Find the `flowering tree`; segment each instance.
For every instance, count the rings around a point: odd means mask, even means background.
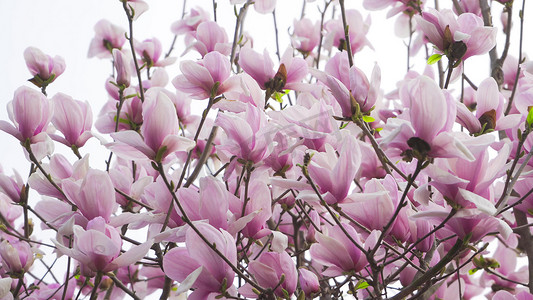
[[[117,1],[129,26],[126,30],[105,19],[95,25],[87,56],[112,62],[113,72],[102,87],[110,98],[94,119],[91,105],[60,92],[50,97],[47,89],[65,72],[65,60],[29,46],[23,55],[32,78],[16,90],[7,107],[10,121],[0,120],[0,129],[12,136],[8,142],[18,142],[31,167],[28,178],[0,171],[1,268],[0,299],[111,299],[152,297],[162,299],[336,299],[350,295],[358,299],[467,299],[484,295],[492,299],[533,299],[533,241],[530,228],[533,211],[533,109],[533,69],[522,48],[525,1],[454,0],[448,8],[418,0],[363,0],[364,12],[352,8],[342,0],[302,1],[303,6],[289,31],[291,43],[284,49],[278,44],[278,29],[275,25],[277,58],[273,60],[269,51],[252,47],[257,36],[247,35],[245,19],[250,10],[274,16],[281,5],[274,0],[213,1],[212,12],[184,4],[183,17],[170,26],[175,38],[166,52],[157,37],[138,41],[133,29],[150,7],[142,0]],[[395,89],[383,86],[379,60],[370,73],[358,67],[362,49],[373,48],[370,15],[376,10],[389,10],[388,16],[396,18],[398,39],[406,39],[407,73],[397,75]],[[478,82],[471,78],[473,57],[481,57],[491,70]],[[220,25],[219,5],[234,7],[233,29]],[[97,151],[107,154],[103,169],[98,167],[86,145],[91,140],[101,143]],[[305,17],[314,5],[319,8],[318,20]],[[510,53],[511,37],[517,35],[518,53]],[[490,15],[503,10],[502,27]],[[184,44],[182,57],[174,57],[178,43]],[[45,264],[49,257],[59,258],[60,263]],[[202,114],[191,112],[201,106]]]

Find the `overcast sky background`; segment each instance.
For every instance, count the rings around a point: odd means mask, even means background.
[[[65,72],[47,89],[49,98],[59,91],[80,100],[91,102],[95,121],[107,97],[103,84],[111,71],[110,61],[86,57],[90,41],[94,35],[93,26],[102,18],[127,29],[127,20],[120,1],[102,0],[81,1],[73,0],[26,0],[8,1],[2,0],[0,4],[0,38],[3,42],[0,52],[4,67],[0,73],[0,118],[7,120],[5,105],[12,100],[14,91],[21,85],[35,86],[26,81],[31,77],[23,58],[23,50],[32,45],[53,56],[58,55],[64,57],[67,66]],[[396,82],[403,78],[406,68],[406,40],[398,39],[393,32],[396,18],[386,19],[387,10],[370,13],[372,22],[368,36],[375,50],[367,48],[355,55],[355,64],[369,76],[376,61],[382,70],[382,88],[386,94],[393,89]],[[170,31],[170,25],[181,17],[183,0],[158,0],[148,2],[151,8],[134,23],[134,37],[139,40],[155,37],[159,38],[166,52],[174,36]],[[275,61],[275,47],[272,14],[261,15],[250,9],[245,22],[245,28],[254,38],[254,49],[261,51],[266,47]],[[276,8],[281,53],[289,43],[289,31],[294,19],[299,18],[303,2],[299,0],[279,0]],[[15,167],[25,174],[29,167],[16,140],[0,131],[1,146],[0,151],[0,163],[6,171]],[[233,9],[228,0],[218,0],[218,21],[226,30],[231,41],[235,22]],[[478,83],[488,75],[488,56],[470,58],[466,69],[475,69],[476,73],[468,72],[470,77]],[[307,2],[306,17],[318,19],[318,6],[322,7],[322,1]],[[202,6],[212,15],[212,0],[188,0],[187,11],[192,7]],[[173,65],[166,68],[171,80],[178,74],[180,60],[198,58],[198,54],[192,53],[186,57],[181,58]],[[528,21],[529,11],[525,10],[526,27],[524,50],[531,49],[528,28],[533,28],[532,22]],[[369,13],[362,9],[361,1],[347,1],[349,7],[358,9],[365,18]],[[501,27],[499,19],[502,5],[494,3],[494,25]],[[424,59],[411,59],[415,70],[422,71],[425,66]],[[179,56],[183,50],[183,40],[179,38],[172,56]],[[514,43],[509,54],[517,56],[518,33],[512,36]],[[70,153],[69,149],[62,145],[57,145],[55,150]],[[93,167],[103,167],[103,161],[93,162]],[[88,146],[99,148],[97,141],[90,141]],[[447,7],[451,1],[441,1],[441,7]],[[517,12],[513,23],[518,24]],[[521,1],[516,1],[515,6],[519,6]],[[504,38],[499,30],[499,38]],[[202,102],[194,101],[202,107]],[[82,149],[82,154],[88,153]]]
[[[111,61],[87,57],[89,44],[94,35],[93,27],[101,18],[127,29],[127,20],[120,1],[104,0],[80,1],[76,0],[0,0],[0,38],[2,45],[0,52],[3,67],[0,72],[0,119],[9,120],[4,106],[13,99],[13,93],[21,84],[37,88],[26,81],[31,77],[23,58],[23,51],[29,46],[33,46],[52,56],[59,55],[66,60],[66,70],[47,90],[49,97],[60,91],[77,99],[92,103],[94,122],[108,97],[104,87],[105,80],[111,73]],[[375,50],[366,49],[355,55],[355,65],[364,71],[369,78],[376,61],[382,70],[382,88],[386,94],[394,89],[396,81],[402,80],[406,70],[406,49],[404,40],[395,37],[393,30],[396,18],[386,19],[387,10],[371,13],[372,24],[368,36]],[[173,38],[169,25],[181,18],[183,0],[157,0],[148,2],[151,8],[134,23],[134,38],[141,40],[156,37],[161,41],[166,53]],[[275,61],[275,45],[272,15],[260,15],[250,8],[244,27],[254,39],[254,48],[260,52],[266,47]],[[21,147],[15,138],[0,131],[0,163],[6,173],[11,174],[14,167],[26,178],[30,164],[24,157]],[[288,31],[294,19],[299,18],[303,2],[299,0],[278,0],[277,15],[281,53],[289,43]],[[476,84],[489,75],[488,56],[470,58],[467,65],[468,75]],[[233,7],[229,5],[229,0],[217,0],[219,7],[217,11],[218,21],[226,30],[231,42],[235,21]],[[81,154],[91,153],[91,168],[103,168],[109,152],[94,139],[88,143],[89,150],[81,148]],[[524,52],[533,50],[531,40],[533,25],[533,9],[527,6],[526,13]],[[510,54],[518,58],[518,8],[522,1],[515,0],[515,25]],[[175,64],[166,68],[171,80],[179,73],[179,62],[184,59],[200,58],[197,54],[192,53],[185,58],[179,58]],[[201,6],[212,14],[212,0],[188,0],[187,11],[192,7]],[[318,19],[317,5],[323,6],[322,0],[307,3],[306,16]],[[500,16],[502,5],[494,3],[493,18],[495,26],[501,28]],[[365,18],[369,13],[362,9],[361,0],[351,0],[347,5],[360,11]],[[65,145],[56,144],[56,152],[61,152],[74,161],[75,157]],[[183,39],[179,38],[172,56],[178,56],[184,51]],[[415,70],[422,71],[425,66],[424,59],[411,60]],[[441,7],[450,7],[451,0],[441,1]],[[203,109],[205,102],[195,101],[199,110]],[[503,33],[498,30],[499,44],[503,44]],[[175,89],[169,84],[170,91]]]

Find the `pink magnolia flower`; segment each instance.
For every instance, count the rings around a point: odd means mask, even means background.
[[[267,121],[266,116],[263,110],[248,103],[246,112],[237,114],[233,113],[219,113],[215,121],[215,125],[220,126],[227,135],[227,139],[223,140],[220,146],[216,146],[217,150],[227,154],[228,158],[235,155],[239,158],[257,163],[269,155],[270,151],[270,139],[273,134],[267,126]]]
[[[54,115],[52,121],[53,126],[62,133],[64,137],[53,134],[50,134],[51,138],[68,146],[82,147],[89,138],[93,136],[91,132],[92,122],[92,113],[89,103],[75,100],[71,97],[62,93],[57,93],[52,99],[54,106]]]
[[[147,11],[149,7],[147,3],[145,1],[141,0],[127,0],[127,1],[126,5],[128,9],[133,17],[133,20],[135,20],[146,11]]]
[[[171,250],[163,257],[163,267],[166,275],[172,279],[182,283],[193,273],[197,277],[190,287],[195,288],[194,292],[187,299],[212,299],[208,297],[219,296],[223,282],[228,287],[228,291],[231,295],[235,291],[232,285],[234,280],[235,274],[231,267],[206,244],[193,230],[189,228],[186,234],[186,248],[182,247],[178,247]],[[216,245],[216,247],[233,265],[237,265],[237,252],[234,238],[227,232],[223,230],[218,230],[209,224],[197,222],[195,225],[199,231],[207,240]]]
[[[259,85],[252,77],[245,73],[241,73],[236,75],[238,83],[235,88],[225,93],[225,97],[213,105],[213,108],[218,108],[222,110],[237,113],[245,111],[248,103],[261,108],[265,107],[265,96]]]
[[[140,129],[142,136],[136,131],[128,130],[110,134],[117,141],[106,145],[126,158],[135,159],[142,159],[148,158],[152,160],[160,161],[176,151],[187,151],[193,148],[195,144],[192,140],[179,136],[179,129],[177,115],[175,107],[167,95],[156,88],[152,88],[145,93],[145,100],[142,106],[143,123]]]
[[[62,187],[68,199],[77,206],[82,214],[89,220],[100,217],[109,222],[109,220],[116,207],[115,193],[113,184],[107,172],[94,169],[90,169],[83,180],[75,181],[71,179],[64,180],[62,183]]]
[[[458,123],[467,128],[471,134],[479,134],[487,132],[487,130],[504,130],[515,127],[519,124],[521,116],[517,114],[515,114],[504,116],[505,105],[503,95],[499,92],[497,82],[491,77],[489,77],[480,84],[474,96],[477,104],[475,118],[465,105],[461,103],[457,103],[457,119]]]
[[[327,269],[321,273],[326,276],[339,276],[344,274],[344,272],[360,272],[367,264],[367,260],[364,254],[352,243],[339,226],[335,226],[327,228],[327,232],[321,233],[317,232],[315,236],[318,243],[313,244],[310,249],[311,257],[319,263],[327,267]],[[347,224],[341,224],[344,228],[357,243],[362,246],[359,235],[351,225]]]
[[[236,197],[225,188],[224,183],[212,177],[202,177],[200,181],[199,189],[195,188],[184,188],[178,189],[177,194],[178,198],[182,201],[184,208],[187,212],[189,219],[193,221],[208,220],[209,224],[218,229],[229,230],[228,213],[230,209],[230,205],[232,206],[239,201]],[[182,216],[182,214],[178,207],[174,206],[177,215]]]
[[[19,273],[28,271],[33,264],[34,260],[34,254],[30,246],[27,242],[23,241],[13,241],[3,240],[0,244],[0,255],[2,259],[2,267],[6,269],[4,270],[15,275]]]
[[[23,211],[21,206],[17,205],[14,204],[8,196],[2,193],[0,193],[0,212],[2,215],[6,223],[10,224],[14,227],[15,225],[15,221],[21,216]]]
[[[346,11],[346,18],[349,29],[349,36],[352,55],[358,52],[365,46],[372,47],[366,36],[369,30],[370,24],[370,17],[364,20],[361,14],[356,10],[350,9]],[[336,18],[327,22],[324,27],[328,35],[325,39],[332,40],[333,46],[334,46],[340,49],[346,49],[345,32],[343,22],[340,18]]]
[[[296,267],[293,260],[287,252],[284,251],[280,253],[272,252],[264,252],[257,260],[252,260],[249,264],[249,271],[255,278],[259,285],[265,288],[275,289],[274,294],[279,297],[283,297],[287,296],[284,292],[288,293],[289,297],[296,291],[298,276]],[[238,291],[246,297],[255,298],[260,297],[252,291],[250,285],[246,284]],[[282,275],[285,279],[281,282]]]
[[[340,52],[327,62],[324,73],[317,71],[313,72],[316,77],[329,88],[332,95],[341,107],[343,117],[351,117],[354,113],[356,103],[359,105],[361,112],[365,113],[370,111],[375,105],[379,95],[381,80],[381,71],[378,65],[375,65],[372,73],[370,82],[362,71],[355,66],[349,67],[347,54]]]
[[[14,99],[7,104],[7,108],[8,114],[14,126],[0,119],[0,129],[14,136],[22,142],[24,142],[28,139],[33,143],[44,141],[47,136],[46,132],[53,115],[53,105],[43,94],[26,86],[22,86],[15,91],[14,95]]]
[[[456,18],[451,10],[444,9],[440,11],[430,8],[429,7],[427,12],[423,12],[422,16],[415,16],[418,27],[424,34],[431,43],[435,45],[440,52],[451,56],[455,59],[460,59],[465,60],[471,56],[485,54],[495,46],[496,42],[496,38],[497,28],[484,26],[483,20],[475,14],[469,13],[465,13]],[[467,49],[457,49],[457,43],[463,42]]]
[[[469,160],[474,160],[472,154],[462,141],[462,137],[451,132],[456,116],[456,107],[455,102],[449,95],[445,96],[443,92],[433,80],[426,76],[421,76],[403,85],[400,91],[400,98],[408,110],[398,118],[388,119],[385,128],[380,132],[383,136],[381,143],[402,151],[402,156],[409,160],[413,158],[422,159],[429,157],[457,157]]]
[[[197,26],[195,36],[196,40],[189,45],[188,46],[186,52],[190,49],[193,48],[204,57],[208,53],[215,51],[219,52],[224,55],[229,55],[231,52],[231,45],[228,41],[228,37],[226,32],[224,28],[220,26],[216,22],[212,21],[204,21]]]
[[[450,201],[466,208],[474,208],[480,205],[476,199],[483,202],[492,203],[494,191],[492,189],[493,183],[505,173],[505,165],[511,151],[510,144],[504,144],[498,151],[497,155],[490,159],[489,150],[493,140],[492,137],[481,136],[473,139],[476,143],[469,143],[468,146],[474,158],[473,162],[461,158],[449,159],[445,161],[437,161],[433,166],[429,166],[426,170],[427,174],[432,178],[430,185],[434,187],[444,196]],[[478,196],[473,199],[474,195]]]
[[[344,202],[339,205],[343,210],[346,213],[370,230],[382,230],[392,218],[400,202],[401,197],[394,179],[391,175],[388,175],[382,180],[373,179],[367,182],[362,193],[351,193]],[[406,240],[409,236],[409,223],[406,213],[406,209],[402,209],[399,214],[394,220],[390,229],[391,231],[387,233],[402,241]]]
[[[131,75],[133,71],[131,65],[131,60],[130,55],[126,53],[119,49],[115,48],[112,49],[112,53],[114,61],[114,66],[117,72],[116,77],[116,83],[120,89],[126,88],[130,86]]]
[[[519,65],[518,60],[517,58],[511,55],[508,55],[503,64],[502,69],[504,77],[503,86],[504,89],[511,90],[515,84],[516,76],[517,69]],[[519,74],[522,75],[523,77],[523,74]]]
[[[73,230],[74,238],[73,247],[69,248],[59,242],[54,240],[58,252],[75,259],[80,263],[82,275],[92,277],[97,272],[108,272],[116,270],[121,267],[130,265],[142,259],[153,244],[151,240],[141,244],[132,247],[127,251],[121,254],[122,241],[119,231],[110,225],[107,225],[105,220],[101,217],[98,217],[88,222],[86,230],[75,224]]]
[[[0,172],[0,192],[8,196],[10,200],[16,203],[20,202],[21,198],[21,192],[25,189],[23,180],[19,173],[15,170],[13,176],[8,176],[2,172]]]
[[[527,266],[519,264],[517,254],[511,249],[500,244],[491,258],[498,262],[499,266],[495,268],[498,273],[507,278],[516,282],[528,282],[528,275]],[[486,286],[497,286],[503,289],[514,290],[517,286],[517,284],[507,280],[504,280],[496,275],[485,272],[484,271],[481,278],[485,285]]]
[[[514,203],[523,197],[528,194],[528,193],[533,187],[533,181],[530,176],[522,176],[521,180],[518,180],[513,188],[513,190],[517,192],[519,196],[515,198],[513,197],[510,202]],[[516,208],[521,210],[526,213],[529,211],[533,210],[533,195],[528,195],[530,196],[525,197],[523,201],[520,204],[516,205]]]
[[[36,286],[37,288],[28,296],[24,299],[31,300],[62,300],[63,296],[64,288],[64,284],[56,283],[50,283],[46,284],[42,282]],[[71,299],[75,298],[74,293],[76,289],[76,278],[71,278],[68,282],[67,290],[64,299]],[[0,299],[6,300],[8,299],[1,298],[0,294]]]
[[[261,14],[266,14],[271,13],[274,11],[276,4],[276,0],[259,0],[252,2],[254,3],[254,7],[257,12]],[[232,4],[241,4],[245,2],[247,0],[230,0],[231,5]]]
[[[227,57],[218,52],[214,51],[206,54],[200,62],[189,61],[184,61],[180,64],[180,68],[182,75],[177,76],[172,82],[177,89],[190,95],[191,98],[201,100],[217,96],[233,88],[236,84],[234,77],[230,77],[230,63]]]
[[[73,164],[71,164],[67,158],[60,154],[54,154],[50,159],[50,164],[41,164],[44,169],[51,177],[56,184],[60,187],[62,186],[62,181],[69,179],[76,181],[84,179],[89,169],[89,156],[87,155]],[[37,171],[30,176],[28,182],[31,188],[37,191],[39,194],[56,198],[63,200],[67,200],[48,180],[44,174],[39,171]]]
[[[413,15],[418,14],[418,10],[422,10],[425,4],[425,0],[363,0],[363,7],[368,10],[380,10],[390,6],[391,8],[387,14],[387,19],[397,15],[399,15],[394,25],[395,34],[399,37],[403,38],[408,37],[412,29],[413,23],[409,24]],[[413,43],[411,53],[411,55],[416,54],[416,47]]]
[[[109,58],[113,49],[121,49],[126,41],[125,30],[117,26],[112,24],[108,20],[102,19],[96,24],[94,28],[95,32],[95,36],[92,40],[90,44],[88,53],[88,57]]]
[[[336,145],[342,138],[335,121],[332,116],[333,112],[330,106],[326,105],[323,101],[316,101],[309,109],[302,105],[297,105],[289,107],[280,111],[271,111],[269,114],[278,126],[280,132],[285,133],[294,138],[299,139],[303,139],[303,144],[309,148],[319,151],[323,151],[326,143],[328,143]]]
[[[241,49],[239,56],[239,64],[245,72],[255,79],[263,90],[268,90],[272,93],[281,91],[284,89],[298,90],[303,85],[299,82],[307,75],[307,63],[304,59],[293,57],[291,46],[285,51],[281,59],[279,68],[275,72],[273,63],[265,48],[262,56],[251,48],[245,47]]]
[[[500,290],[493,294],[492,300],[533,300],[533,295],[526,291],[523,291],[519,292],[515,295],[514,295],[509,292],[505,290]]]
[[[241,231],[244,236],[257,240],[267,235],[271,232],[266,223],[272,216],[272,198],[271,193],[266,183],[259,178],[254,178],[249,184],[248,192],[246,194],[245,189],[241,189],[240,197],[238,200],[238,204],[235,219],[239,218],[243,215],[242,210],[244,200],[247,194],[250,200],[246,205],[244,212],[244,219],[247,216],[254,216]]]
[[[475,242],[479,241],[488,234],[492,232],[499,232],[505,241],[512,232],[511,227],[504,221],[498,218],[488,214],[480,209],[468,209],[464,208],[459,210],[456,214],[445,223],[445,227],[436,232],[437,238],[444,238],[456,234],[459,239],[463,239],[469,236],[471,242]],[[428,220],[434,224],[439,224],[450,215],[450,208],[444,208],[440,206],[432,205],[427,210],[419,212],[410,217],[414,219],[420,218]],[[452,238],[445,243],[445,249],[449,249],[457,240]],[[492,207],[494,213],[496,210],[493,205]]]
[[[299,274],[299,280],[300,286],[305,295],[311,298],[314,293],[318,293],[320,290],[320,284],[318,278],[316,274],[308,270],[303,268],[299,268],[298,270]]]
[[[291,38],[291,42],[293,47],[306,55],[312,52],[320,42],[320,25],[318,21],[313,24],[311,20],[307,18],[302,18],[304,19],[294,21],[294,30],[293,34]]]
[[[46,82],[47,85],[52,82],[65,71],[65,62],[63,58],[59,56],[52,57],[44,53],[40,50],[34,47],[28,47],[24,52],[24,57],[27,66],[30,72],[34,77],[30,81],[40,87]]]
[[[121,194],[123,194],[127,194],[129,198],[136,200],[140,200],[146,186],[153,182],[153,178],[148,172],[143,164],[139,162],[135,163],[135,168],[132,168],[132,162],[121,159],[117,159],[116,164],[109,170],[109,174],[115,188],[121,192],[121,193],[116,192],[116,202],[122,207],[136,211],[141,207]],[[131,175],[135,172],[134,176]]]
[[[136,42],[135,50],[141,57],[142,63],[146,63],[147,67],[154,67],[152,66],[161,67],[168,66],[176,61],[176,57],[170,57],[166,58],[161,56],[163,51],[161,43],[156,37],[151,39],[147,39],[142,42]]]
[[[204,10],[200,7],[196,7],[191,9],[189,13],[182,19],[175,22],[171,25],[171,31],[176,35],[188,34],[189,35],[195,32],[199,24],[204,22],[209,21],[210,17],[209,18],[209,13]]]
[[[352,136],[346,136],[345,140],[340,149],[337,149],[339,155],[338,157],[335,150],[331,145],[326,144],[326,151],[315,153],[312,157],[311,162],[308,167],[309,175],[317,186],[323,198],[328,204],[332,204],[344,201],[349,192],[351,186],[356,173],[360,165],[360,151],[359,146]]]
[[[141,198],[142,202],[146,204],[153,209],[152,213],[155,215],[162,215],[166,217],[168,211],[171,203],[174,201],[165,184],[160,175],[155,181],[145,187]],[[178,197],[182,203],[189,218],[193,220],[199,220],[196,217],[198,210],[198,204],[188,200],[195,197],[198,192],[191,188],[187,189],[181,188],[176,192]],[[175,209],[170,212],[168,227],[173,228],[181,226],[185,224],[181,217],[182,215],[177,212],[180,209]],[[161,224],[165,221],[163,217],[160,222]],[[184,189],[186,192],[182,192]]]
[[[125,99],[119,117],[120,121],[118,127],[118,131],[131,130],[137,131],[143,123],[143,119],[142,110],[143,104],[138,96],[134,96],[129,98]],[[115,132],[117,109],[117,99],[109,99],[102,108],[96,121],[95,126],[98,131],[102,133],[113,133]],[[134,95],[135,93],[132,87],[124,90],[124,95]]]

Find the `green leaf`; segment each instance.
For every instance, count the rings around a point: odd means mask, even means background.
[[[468,271],[469,275],[472,275],[476,273],[479,269],[477,268],[473,268],[475,269],[472,269]]]
[[[273,97],[277,102],[282,103],[283,103],[283,96],[287,95],[290,91],[291,90],[286,90],[282,93],[283,92],[275,92],[273,95]]]
[[[366,289],[366,288],[370,286],[369,285],[366,281],[362,280],[359,280],[356,286],[355,285],[355,290]]]
[[[371,123],[375,121],[375,118],[374,118],[370,116],[364,116],[362,117],[364,122],[369,123]]]
[[[436,63],[441,59],[443,55],[441,54],[434,54],[430,56],[427,61],[427,64],[431,65]]]
[[[527,119],[526,119],[528,124],[531,126],[533,123],[533,108],[532,106],[529,110],[527,117]]]

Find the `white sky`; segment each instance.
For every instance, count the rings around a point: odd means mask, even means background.
[[[23,51],[29,46],[35,46],[47,54],[62,56],[66,62],[66,71],[47,90],[50,97],[60,91],[80,100],[89,101],[93,108],[94,122],[107,97],[103,84],[112,70],[109,60],[87,59],[87,53],[90,41],[94,35],[93,27],[102,17],[126,29],[127,23],[120,1],[104,0],[81,1],[77,0],[0,0],[0,39],[3,43],[0,51],[3,67],[0,73],[0,119],[8,120],[5,105],[12,99],[14,91],[21,85],[35,86],[26,81],[31,77],[23,58]],[[375,62],[380,65],[382,72],[382,87],[386,93],[391,91],[397,81],[403,78],[406,68],[406,49],[402,40],[395,37],[393,31],[395,18],[386,20],[386,11],[372,12],[372,23],[368,36],[376,51],[367,49],[355,55],[355,65],[370,75]],[[181,17],[183,0],[157,0],[149,2],[150,8],[134,25],[134,37],[139,40],[154,37],[160,38],[166,53],[174,36],[170,31],[170,25]],[[254,37],[254,46],[258,52],[266,47],[275,60],[275,47],[272,16],[258,14],[250,8],[244,28]],[[0,131],[0,164],[9,175],[12,168],[16,168],[24,178],[29,170],[29,166],[16,139]],[[295,18],[299,18],[302,5],[302,0],[278,0],[277,14],[281,53],[289,43],[288,30]],[[218,21],[226,30],[231,41],[235,19],[229,0],[219,0]],[[488,55],[481,58],[470,58],[466,67],[477,72],[467,74],[477,83],[488,76]],[[91,167],[103,168],[108,151],[93,140],[87,144],[91,150]],[[528,6],[525,13],[526,18],[524,51],[532,50],[531,31],[533,27],[533,10]],[[186,6],[202,6],[212,14],[211,0],[189,0]],[[317,5],[320,1],[307,3],[307,16],[317,19]],[[178,75],[180,58],[177,63],[167,68],[171,80]],[[494,24],[500,26],[499,18],[502,5],[494,3]],[[517,32],[512,39],[511,55],[518,56]],[[75,160],[67,147],[57,144],[56,150]],[[421,58],[415,61],[415,69],[420,71],[426,64]],[[182,39],[178,39],[178,47],[173,54],[178,57],[183,50]],[[348,6],[361,8],[361,1],[352,1]],[[518,13],[515,13],[514,25],[519,25]],[[446,0],[440,5],[446,7],[452,1]],[[515,6],[521,5],[521,1],[515,0]],[[360,10],[365,18],[369,13]],[[499,39],[504,37],[499,30]],[[82,155],[88,152],[82,148]],[[189,58],[196,58],[193,53]]]
[[[33,86],[27,81],[30,77],[23,58],[23,50],[29,46],[35,46],[51,56],[59,55],[64,57],[67,66],[65,71],[47,90],[50,97],[60,91],[80,100],[90,101],[95,119],[107,97],[103,84],[111,71],[110,61],[95,58],[87,59],[88,44],[94,35],[93,27],[102,17],[126,29],[127,23],[120,1],[104,0],[78,1],[74,0],[26,0],[8,1],[2,0],[0,4],[0,38],[4,43],[0,50],[0,55],[3,59],[3,69],[0,73],[0,119],[7,119],[5,105],[12,99],[14,91],[21,85]],[[382,69],[382,87],[386,93],[393,89],[396,82],[404,76],[406,67],[406,49],[402,40],[395,37],[393,31],[395,18],[385,19],[386,11],[372,12],[372,23],[368,36],[376,51],[367,49],[355,55],[355,64],[369,76],[376,61]],[[173,38],[169,25],[179,19],[182,12],[183,0],[158,0],[149,2],[150,8],[134,25],[134,37],[140,40],[153,37],[159,38],[166,52]],[[266,47],[274,60],[275,50],[272,15],[260,15],[250,8],[245,25],[245,30],[255,37],[253,46],[259,51]],[[277,15],[280,40],[280,52],[284,50],[289,41],[288,30],[295,18],[299,18],[303,2],[299,0],[278,0]],[[29,167],[15,139],[0,131],[0,141],[2,145],[0,149],[0,163],[6,171],[16,167],[24,174]],[[219,23],[225,28],[231,41],[235,18],[228,0],[217,0],[220,4],[217,13]],[[487,57],[469,59],[467,69],[477,62],[481,64],[474,69],[481,70],[469,75],[476,83],[488,75]],[[212,14],[212,0],[189,0],[186,7],[201,6]],[[311,18],[319,18],[317,6],[321,1],[307,3],[306,15]],[[171,80],[179,73],[179,61],[186,58],[181,58],[173,65],[167,68]],[[349,1],[348,6],[358,8],[364,16],[368,14],[361,9],[361,1]],[[494,4],[496,8],[494,22],[499,27],[499,16],[502,5]],[[178,49],[173,52],[175,56],[180,55],[183,49],[182,40],[178,39]],[[422,70],[424,63],[423,59],[414,60],[416,70]],[[57,145],[56,150],[69,150],[62,145]],[[526,40],[525,49],[530,49],[531,41]],[[96,162],[93,167],[102,167],[104,162]],[[517,56],[517,48],[513,47],[510,53]],[[450,1],[441,1],[441,6],[445,7]],[[533,27],[530,21],[525,30]],[[514,24],[519,24],[516,16]],[[197,58],[192,54],[189,59]],[[517,6],[522,1],[515,1]],[[531,34],[525,33],[526,39]],[[526,11],[526,17],[530,14]],[[517,38],[515,33],[513,40]]]

